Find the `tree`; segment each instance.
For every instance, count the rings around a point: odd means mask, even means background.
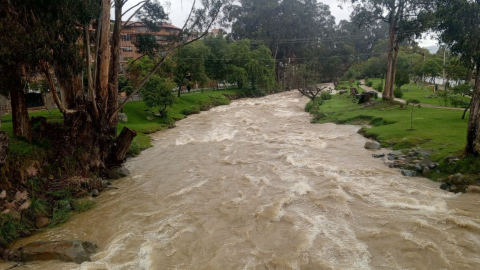
[[[435,30],[439,31],[442,42],[446,43],[453,54],[457,55],[466,68],[473,70],[476,65],[475,81],[475,85],[473,89],[473,96],[471,101],[470,114],[467,132],[467,144],[465,150],[467,154],[476,156],[480,155],[480,59],[480,50],[478,44],[480,44],[480,4],[478,0],[473,1],[465,0],[437,0],[437,10],[435,14],[437,21],[435,26]]]
[[[167,107],[173,105],[176,99],[172,92],[175,87],[175,83],[168,79],[162,78],[157,75],[151,77],[149,81],[143,86],[140,92],[143,100],[148,108],[154,109],[158,109],[159,114],[164,118],[168,117],[167,116],[166,111]]]
[[[354,9],[351,19],[361,25],[368,24],[375,21],[382,20],[389,24],[388,41],[388,55],[385,88],[382,97],[384,99],[393,100],[393,87],[395,79],[397,60],[400,43],[404,40],[419,36],[428,26],[429,16],[429,12],[432,7],[432,1],[416,0],[340,0],[343,2],[352,2]]]
[[[395,79],[395,85],[399,90],[404,85],[410,83],[410,80],[409,75],[407,71],[402,69],[403,70],[399,70],[397,75]]]
[[[204,44],[208,47],[209,51],[205,59],[205,65],[206,75],[211,79],[215,80],[217,85],[217,91],[219,81],[222,81],[226,79],[228,72],[228,46],[227,42],[225,38],[222,34],[218,34],[220,35],[212,36],[213,35],[208,36],[203,40]]]
[[[413,113],[414,107],[416,107],[421,108],[420,101],[416,99],[409,99],[406,104],[407,106],[410,105],[411,107],[411,128],[408,130],[406,131],[413,131]]]
[[[206,76],[205,65],[205,59],[207,56],[209,51],[202,41],[200,41],[185,46],[176,50],[165,66],[165,71],[173,76],[173,80],[177,85],[178,89],[177,96],[180,98],[182,86],[187,86],[189,92],[190,90],[190,81],[204,83],[208,81],[208,77]]]
[[[61,151],[76,158],[82,170],[104,173],[109,165],[121,163],[133,137],[134,132],[126,128],[117,137],[117,115],[129,98],[141,89],[151,76],[155,74],[172,52],[203,37],[213,24],[227,0],[202,0],[199,8],[193,0],[191,12],[179,34],[172,38],[163,51],[155,53],[154,64],[150,70],[135,87],[130,96],[122,104],[118,104],[120,44],[120,31],[131,18],[125,22],[122,18],[122,9],[127,0],[86,0],[82,1],[60,0],[12,0],[1,2],[0,14],[3,48],[0,53],[0,70],[12,72],[16,77],[10,81],[19,85],[10,92],[14,94],[12,105],[23,108],[21,82],[33,72],[41,72],[45,77],[54,100],[64,117],[63,127],[51,125],[58,132],[48,132],[62,143],[51,151]],[[28,114],[25,110],[21,112],[22,130],[32,130],[28,125]],[[64,90],[66,99],[62,102],[57,93],[57,84]],[[141,9],[154,2],[147,0],[134,7]],[[83,85],[81,76],[84,71],[87,75],[87,84]],[[110,12],[114,5],[114,21],[112,26]],[[159,16],[150,16],[153,25],[157,25],[155,21]],[[86,155],[75,155],[80,147]],[[63,156],[59,153],[51,156]]]
[[[278,60],[276,66],[276,78],[279,82],[281,78],[280,68],[282,64],[290,63],[291,58],[307,58],[313,51],[329,49],[334,47],[336,42],[331,39],[326,40],[326,37],[333,35],[335,22],[328,5],[312,0],[286,0],[282,1],[274,0],[241,0],[235,2],[228,14],[229,21],[232,22],[232,31],[231,35],[234,40],[239,40],[247,38],[251,40],[252,44],[265,44],[269,49],[274,59]],[[320,46],[325,43],[327,46]]]

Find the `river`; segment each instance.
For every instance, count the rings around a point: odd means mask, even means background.
[[[439,190],[438,184],[422,178],[409,178],[401,176],[398,170],[386,167],[382,160],[371,158],[372,151],[362,148],[367,139],[356,133],[359,126],[326,124],[310,124],[310,116],[302,110],[307,99],[292,91],[260,98],[234,101],[231,105],[218,107],[178,122],[176,128],[151,135],[154,146],[126,163],[133,175],[113,183],[118,189],[104,192],[97,199],[99,204],[93,210],[76,215],[64,225],[20,241],[75,239],[96,241],[100,247],[92,262],[79,265],[54,261],[31,263],[16,269],[81,269],[86,270],[117,269],[293,269],[480,269],[480,196],[471,194],[454,194]]]

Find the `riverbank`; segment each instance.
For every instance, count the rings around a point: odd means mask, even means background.
[[[466,140],[468,117],[462,121],[462,111],[446,109],[420,107],[408,105],[397,102],[382,101],[381,98],[373,99],[370,103],[361,105],[348,94],[334,96],[329,100],[325,100],[319,108],[320,115],[312,121],[320,123],[354,124],[363,126],[359,132],[366,137],[380,142],[381,146],[395,150],[403,150],[407,153],[412,151],[428,153],[430,159],[434,162],[439,163],[440,167],[430,173],[428,177],[435,181],[456,173],[462,173],[475,182],[478,177],[479,167],[475,165],[478,161],[471,159],[461,159]]]
[[[11,115],[4,115],[2,119],[2,131],[7,131],[10,136],[10,150],[7,164],[0,169],[0,224],[0,256],[4,247],[20,237],[28,236],[40,230],[57,226],[65,222],[72,214],[87,211],[95,206],[95,200],[78,200],[85,197],[96,197],[100,191],[112,188],[111,183],[98,176],[76,170],[72,160],[65,156],[52,163],[48,150],[55,146],[50,144],[46,139],[30,143],[13,136],[12,120]],[[172,107],[168,109],[168,118],[155,117],[155,112],[151,112],[142,101],[128,102],[123,111],[128,119],[126,123],[119,123],[118,128],[119,133],[124,126],[137,131],[137,135],[129,151],[130,156],[138,155],[141,150],[151,147],[151,138],[147,135],[160,130],[174,127],[175,121],[183,119],[189,115],[204,111],[216,106],[229,104],[231,99],[244,97],[243,91],[235,89],[230,90],[210,91],[202,93],[183,94]],[[32,117],[45,117],[48,122],[62,123],[63,115],[57,110],[30,113]]]
[[[306,100],[296,90],[257,99],[242,99],[177,122],[175,128],[152,134],[152,146],[125,164],[132,174],[114,184],[118,189],[102,192],[95,209],[76,215],[63,225],[20,241],[15,244],[73,238],[97,242],[99,248],[89,261],[80,266],[85,269],[217,269],[256,268],[343,269],[354,266],[360,269],[404,268],[445,269],[479,269],[479,257],[475,244],[480,238],[478,212],[479,203],[477,194],[456,195],[439,189],[439,184],[425,179],[404,177],[397,170],[386,167],[380,159],[369,158],[371,154],[382,151],[363,149],[367,139],[357,134],[358,126],[331,124],[310,124],[310,115],[303,111]],[[28,269],[77,269],[79,265],[57,261],[27,263]]]

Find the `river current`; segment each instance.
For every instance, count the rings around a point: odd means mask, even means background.
[[[440,190],[438,184],[423,178],[409,178],[401,176],[398,170],[386,167],[382,160],[372,158],[372,151],[362,148],[367,139],[356,133],[359,126],[326,124],[310,124],[310,116],[302,110],[307,100],[294,91],[259,98],[234,101],[231,105],[218,107],[178,122],[176,128],[152,135],[154,147],[125,163],[133,174],[113,183],[119,189],[106,191],[97,198],[99,204],[93,210],[74,216],[64,225],[21,241],[76,239],[96,241],[100,247],[92,262],[79,265],[55,261],[30,263],[16,269],[79,269],[86,270],[117,269],[342,269],[480,269],[480,196],[471,194],[454,194]]]

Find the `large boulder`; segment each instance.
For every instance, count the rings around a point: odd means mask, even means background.
[[[48,242],[40,241],[35,242],[25,245],[21,251],[21,257],[23,261],[53,260],[59,260],[69,262],[82,263],[86,261],[91,261],[90,257],[95,251],[97,247],[97,244],[93,242],[83,241],[52,241]]]
[[[379,143],[374,141],[369,141],[365,143],[364,148],[367,149],[379,149],[381,148]]]
[[[119,179],[127,176],[130,175],[130,171],[124,167],[117,167],[119,168],[114,168],[109,171],[109,179]]]

